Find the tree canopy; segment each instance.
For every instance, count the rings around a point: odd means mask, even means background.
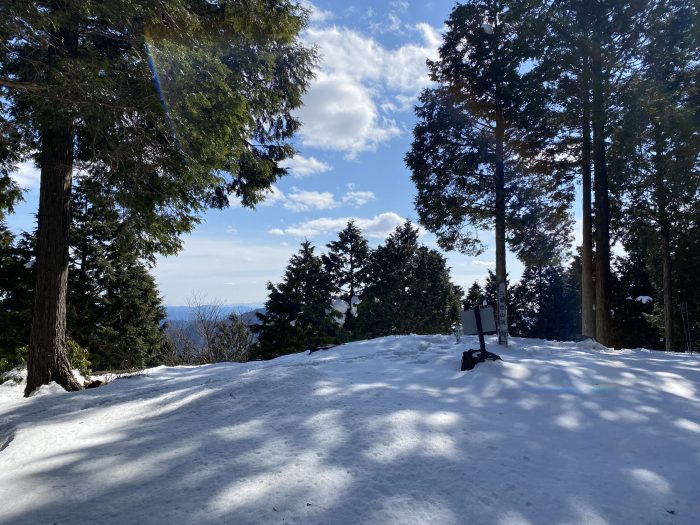
[[[0,150],[0,206],[10,206],[17,193],[7,183],[6,173],[23,159],[34,159],[41,170],[35,299],[30,342],[28,392],[54,379],[70,390],[79,388],[70,373],[65,356],[65,311],[72,176],[74,166],[110,189],[125,221],[133,225],[143,254],[176,252],[180,245],[179,235],[192,229],[205,205],[225,206],[233,196],[249,207],[259,201],[270,184],[286,172],[277,163],[293,154],[289,140],[300,124],[292,115],[312,75],[315,53],[300,43],[298,36],[307,19],[306,10],[290,0],[221,1],[177,0],[93,2],[47,2],[10,0],[0,5],[0,87],[2,143]]]

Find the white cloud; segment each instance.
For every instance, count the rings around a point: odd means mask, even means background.
[[[214,300],[218,299],[227,303],[258,302],[264,300],[267,294],[265,287],[266,281],[278,281],[292,254],[296,251],[293,247],[276,245],[257,245],[243,244],[232,239],[223,240],[189,237],[185,239],[184,248],[176,257],[158,257],[154,272],[160,290],[163,294],[167,304],[185,304],[188,297],[196,290]]]
[[[471,260],[473,261],[470,262],[474,265],[488,267],[495,267],[496,264],[495,261]]]
[[[349,191],[342,197],[342,202],[356,207],[360,207],[370,201],[376,199],[374,193],[369,191]]]
[[[330,171],[333,168],[328,164],[313,157],[305,157],[301,155],[295,155],[295,156],[280,163],[280,166],[289,170],[292,175],[297,178],[302,178],[311,175]]]
[[[281,203],[286,209],[297,212],[302,212],[318,210],[326,210],[338,207],[342,205],[357,207],[364,205],[375,198],[374,192],[368,191],[357,191],[354,185],[348,185],[348,191],[338,200],[332,192],[323,192],[304,190],[293,187],[289,193],[285,194],[277,187],[273,186],[268,190],[266,199],[261,204],[261,206],[271,206]]]
[[[334,75],[319,73],[305,97],[305,105],[299,110],[298,115],[303,124],[299,133],[305,145],[330,150],[345,151],[349,158],[354,158],[359,152],[376,149],[378,145],[400,134],[400,130],[393,120],[381,116],[373,100],[370,89],[357,80],[349,76],[340,74]]]
[[[392,33],[401,34],[402,32],[401,28],[403,24],[400,18],[396,13],[390,13],[386,15],[386,20],[383,22],[375,22],[370,25],[370,29],[375,33]]]
[[[284,202],[284,207],[290,210],[295,211],[325,210],[338,206],[333,194],[328,192],[305,191],[294,188],[292,193],[288,193]]]
[[[336,233],[344,228],[349,220],[353,220],[366,236],[370,237],[383,239],[399,225],[406,221],[404,218],[393,212],[384,212],[372,218],[345,217],[339,218],[321,218],[303,222],[283,229],[284,234],[296,237],[313,237],[326,234]]]
[[[403,30],[406,26],[400,17],[408,10],[409,3],[405,1],[393,1],[389,3],[389,11],[384,22],[374,22],[370,24],[370,29],[375,33],[387,33],[404,34]]]
[[[302,6],[309,10],[309,19],[311,23],[321,23],[326,21],[335,17],[335,14],[331,11],[322,9],[317,6],[308,0],[301,1]]]
[[[281,236],[285,234],[284,231],[284,230],[277,228],[273,228],[268,231],[268,233],[272,235]]]
[[[322,58],[321,68],[304,99],[304,107],[297,113],[303,124],[300,134],[305,145],[344,152],[351,158],[363,151],[371,150],[401,133],[390,113],[411,109],[420,90],[430,84],[425,60],[436,57],[440,39],[438,31],[428,24],[422,23],[410,27],[419,40],[394,49],[388,49],[372,38],[350,29],[339,27],[313,27],[306,31],[304,38],[307,44],[316,45]]]
[[[259,205],[267,207],[273,206],[280,202],[284,202],[286,198],[283,192],[273,185],[265,193],[265,197],[263,202]]]
[[[32,189],[40,187],[40,170],[36,168],[33,162],[28,161],[19,164],[17,170],[10,174],[10,176],[22,189]]]

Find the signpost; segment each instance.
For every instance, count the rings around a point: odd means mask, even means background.
[[[494,309],[491,307],[482,307],[477,309],[480,315],[482,331],[484,333],[493,333],[497,332],[496,324],[494,314]],[[479,333],[478,326],[476,320],[476,314],[477,310],[471,310],[467,311],[463,311],[461,315],[463,330],[464,335],[475,335]]]
[[[479,350],[470,349],[462,354],[461,371],[471,370],[475,367],[477,363],[489,360],[500,360],[499,356],[486,351],[484,337],[484,332],[496,332],[496,325],[493,307],[486,307],[462,312],[462,321],[464,334],[469,335],[478,334],[479,342]]]
[[[507,317],[506,294],[506,286],[504,282],[500,282],[498,290],[498,339],[499,345],[508,347],[508,334]]]

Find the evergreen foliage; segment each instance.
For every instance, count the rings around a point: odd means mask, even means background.
[[[545,338],[555,340],[573,340],[576,336],[579,323],[577,316],[579,298],[576,290],[568,286],[566,273],[561,266],[554,266],[536,267],[530,266],[525,269],[518,285],[514,288],[513,293],[514,298],[512,302],[515,311],[511,314],[515,325],[514,333],[524,337]]]
[[[31,236],[27,234],[22,235],[19,239],[0,220],[0,327],[0,359],[5,359],[10,367],[19,364],[20,360],[18,349],[28,344],[31,309],[31,298],[33,287],[33,241]]]
[[[573,195],[570,177],[559,168],[550,152],[550,133],[526,122],[541,123],[546,107],[546,91],[527,64],[541,55],[542,28],[537,21],[542,5],[533,1],[499,2],[474,0],[454,7],[447,22],[447,30],[437,61],[428,61],[431,77],[438,85],[423,91],[417,109],[418,123],[414,129],[414,139],[406,160],[418,191],[415,203],[421,224],[437,235],[440,246],[473,255],[481,253],[484,247],[477,233],[479,229],[495,229],[496,274],[499,281],[506,281],[506,241],[523,260],[545,256],[542,249],[554,254],[569,239],[570,221],[567,210]]]
[[[636,52],[640,62],[631,75],[620,97],[621,103],[611,149],[611,164],[615,178],[610,181],[616,199],[615,224],[628,248],[639,248],[639,240],[643,239],[659,296],[657,315],[663,327],[667,351],[681,344],[680,313],[674,298],[674,256],[680,236],[692,223],[692,208],[700,192],[700,169],[698,165],[700,142],[697,137],[700,121],[692,97],[700,53],[693,45],[697,26],[693,18],[693,7],[683,0],[668,0],[663,2],[649,2],[640,47]]]
[[[156,363],[163,344],[162,323],[165,317],[165,311],[154,280],[140,255],[139,244],[133,226],[125,221],[111,193],[91,179],[81,179],[74,191],[74,210],[72,224],[72,238],[76,240],[71,255],[70,288],[68,315],[68,329],[72,337],[89,351],[93,365],[97,370],[142,368]]]
[[[478,281],[476,281],[468,288],[467,294],[463,303],[463,310],[471,310],[483,306],[484,296],[484,291]]]
[[[262,324],[253,328],[259,332],[258,348],[255,353],[256,357],[267,359],[282,355],[301,351],[330,343],[339,343],[343,337],[343,332],[339,322],[339,313],[331,308],[333,292],[337,286],[333,282],[329,273],[325,271],[321,258],[314,253],[314,248],[309,241],[305,241],[297,254],[293,255],[286,269],[283,280],[279,285],[268,283],[267,287],[269,294],[264,313],[257,314]]]
[[[367,338],[392,334],[427,333],[448,333],[459,318],[461,292],[450,282],[448,269],[444,257],[435,251],[419,245],[417,229],[408,221],[391,233],[385,243],[371,253],[369,268],[369,281],[358,309],[358,337]]]
[[[347,304],[349,309],[344,318],[343,325],[346,331],[352,332],[355,317],[352,313],[353,301],[360,299],[368,280],[368,268],[370,250],[367,241],[353,221],[349,221],[346,227],[338,233],[338,239],[330,242],[327,246],[329,252],[321,257],[326,271],[328,273],[334,286],[333,293]]]
[[[70,215],[70,190],[74,164],[79,162],[89,176],[107,186],[143,244],[143,253],[174,253],[180,247],[179,235],[192,229],[205,205],[225,206],[233,193],[248,207],[259,201],[270,184],[286,173],[277,163],[293,154],[289,140],[300,124],[291,112],[298,107],[311,76],[315,53],[301,44],[297,36],[306,23],[306,10],[290,0],[255,0],[243,2],[193,2],[186,0],[87,2],[12,1],[0,3],[0,134],[0,206],[6,208],[17,193],[8,187],[6,173],[20,160],[37,157],[41,170],[35,297],[30,338],[29,367],[26,394],[54,379],[71,391],[80,388],[71,375],[65,352],[65,334]]]

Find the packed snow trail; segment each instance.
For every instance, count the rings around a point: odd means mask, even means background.
[[[530,524],[698,524],[700,508],[700,360],[696,357],[639,351],[609,351],[595,345],[515,339],[507,350],[488,339],[488,349],[501,355],[505,361],[481,363],[471,372],[459,372],[461,351],[477,347],[476,338],[463,338],[460,344],[448,336],[404,336],[352,343],[323,352],[287,356],[268,362],[151,369],[141,376],[116,381],[102,388],[69,394],[45,386],[37,397],[21,399],[21,385],[0,384],[0,524],[222,524]]]

